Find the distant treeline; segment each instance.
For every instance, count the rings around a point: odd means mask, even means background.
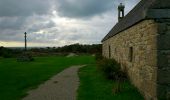
[[[77,44],[71,44],[73,45],[68,45],[61,47],[54,47],[40,48],[34,48],[30,49],[31,51],[38,52],[49,52],[64,53],[86,53],[90,54],[101,53],[102,51],[102,45],[100,44],[87,45]]]
[[[100,44],[87,45],[77,44],[71,44],[73,45],[68,45],[61,47],[54,47],[38,48],[30,48],[26,51],[32,53],[34,55],[45,54],[47,55],[50,54],[48,55],[53,54],[64,54],[73,53],[82,54],[80,53],[87,54],[94,54],[98,53],[97,54],[102,52],[102,45]],[[0,57],[8,58],[11,57],[15,57],[23,53],[24,51],[24,49],[22,48],[10,48],[0,47]]]
[[[24,51],[21,49],[14,49],[6,48],[2,46],[0,48],[0,57],[8,58],[17,56],[17,55],[22,53]]]

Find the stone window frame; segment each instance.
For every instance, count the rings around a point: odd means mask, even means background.
[[[108,48],[109,50],[109,58],[111,58],[111,48],[110,44]]]
[[[133,47],[129,47],[129,62],[133,62],[134,49]]]
[[[116,54],[117,53],[117,49],[116,47],[114,53]]]

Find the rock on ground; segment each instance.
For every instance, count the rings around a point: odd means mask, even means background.
[[[71,53],[67,55],[67,57],[71,57],[78,56],[74,53]]]

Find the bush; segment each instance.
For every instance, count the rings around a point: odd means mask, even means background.
[[[34,61],[34,59],[31,54],[27,53],[23,53],[23,54],[18,57],[17,56],[17,61],[20,62],[29,62]]]
[[[118,81],[119,82],[115,82],[114,86],[113,84],[113,89],[112,90],[113,94],[115,94],[120,93],[123,89],[124,91],[123,83],[121,83]]]
[[[98,61],[103,59],[103,57],[101,53],[96,53],[95,55],[95,59]]]
[[[2,53],[2,57],[6,58],[10,58],[14,56],[9,52],[5,51]]]
[[[118,80],[119,81],[127,79],[126,78],[126,74],[123,72],[121,70],[120,64],[115,61],[116,60],[110,59],[100,59],[102,60],[98,60],[97,65],[98,63],[99,70],[102,71],[102,72],[106,78],[113,80]]]

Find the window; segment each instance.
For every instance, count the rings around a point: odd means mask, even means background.
[[[109,58],[111,58],[111,47],[109,45]]]
[[[115,48],[114,54],[118,53],[117,52],[117,48]]]
[[[133,60],[133,47],[130,47],[129,50],[129,62],[132,62]]]

